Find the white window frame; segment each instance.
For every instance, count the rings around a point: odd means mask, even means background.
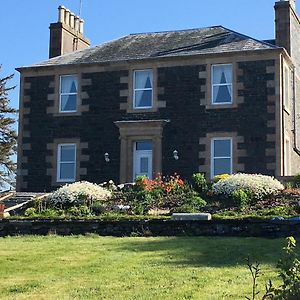
[[[211,67],[211,104],[214,105],[229,105],[233,103],[233,64],[231,63],[227,63],[225,64],[212,64]],[[231,79],[232,79],[231,83],[221,84],[214,84],[213,80],[214,72],[214,67],[216,67],[217,66],[231,66]],[[230,86],[231,88],[231,101],[229,102],[214,102],[214,87],[217,86]]]
[[[284,107],[287,109],[289,109],[290,105],[290,68],[285,63],[284,68]]]
[[[73,143],[66,143],[62,144],[58,144],[57,153],[57,182],[74,182],[76,179],[76,169],[77,151],[77,145]],[[63,161],[63,162],[60,160],[61,156],[61,150],[63,146],[74,146],[75,154],[75,160],[73,161]],[[61,165],[62,163],[66,164],[67,163],[74,164],[74,178],[60,178]]]
[[[78,100],[78,75],[76,74],[69,74],[67,75],[60,75],[59,82],[59,113],[72,113],[77,112]],[[62,84],[62,78],[64,78],[65,77],[75,77],[77,82],[77,92],[75,93],[63,93],[61,92]],[[62,96],[67,96],[69,95],[76,95],[76,109],[74,110],[62,110],[61,103],[62,105],[62,100],[61,102]]]
[[[289,138],[286,138],[285,141],[285,147],[284,164],[284,176],[291,176],[291,143]]]
[[[232,137],[217,137],[211,139],[211,179],[212,179],[216,176],[214,173],[214,167],[215,159],[226,159],[230,158],[230,174],[232,174],[233,166],[233,141]],[[214,155],[214,141],[218,141],[221,140],[230,140],[230,154],[232,155],[228,156],[216,157]]]
[[[134,70],[133,73],[133,108],[136,109],[148,109],[153,108],[153,88],[154,74],[153,69],[144,69],[140,70]],[[139,72],[144,72],[147,71],[151,71],[152,73],[152,88],[142,88],[144,89],[135,88],[135,82],[136,74]],[[147,90],[151,90],[151,105],[149,106],[136,106],[136,91],[149,91]]]

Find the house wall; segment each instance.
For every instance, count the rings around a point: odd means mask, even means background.
[[[22,73],[23,91],[21,97],[19,150],[18,163],[18,190],[27,191],[46,191],[54,189],[58,184],[55,179],[56,173],[56,148],[58,143],[71,141],[77,144],[78,157],[77,176],[76,180],[86,180],[99,183],[111,179],[119,183],[122,160],[120,133],[115,121],[165,120],[161,135],[162,159],[161,170],[163,174],[172,174],[176,172],[187,179],[195,172],[203,172],[210,178],[210,138],[226,136],[233,138],[234,172],[239,171],[275,175],[281,160],[281,151],[277,133],[279,129],[277,93],[279,89],[275,74],[276,66],[280,57],[274,51],[270,54],[234,54],[226,56],[185,59],[178,61],[174,60],[139,63],[130,63],[108,66],[97,66],[42,69]],[[131,98],[131,78],[132,70],[151,66],[155,69],[156,83],[154,94],[156,95],[156,107],[150,112],[138,112],[130,111],[128,104]],[[234,63],[234,102],[231,106],[217,107],[210,106],[210,73],[211,63]],[[78,112],[67,116],[57,113],[59,74],[75,74],[79,74],[80,82],[79,96],[81,100]],[[104,159],[104,152],[109,152],[110,162],[106,163]],[[173,153],[176,148],[180,160],[174,160]]]

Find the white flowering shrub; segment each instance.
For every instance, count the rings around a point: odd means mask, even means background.
[[[240,173],[238,174],[234,174],[213,184],[212,187],[213,192],[218,195],[222,195],[228,197],[232,197],[233,193],[239,190],[243,190],[249,192],[252,198],[257,199],[262,199],[270,195],[275,195],[280,191],[284,189],[284,187],[278,180],[273,177],[259,174],[246,174]]]
[[[49,195],[47,199],[51,204],[56,205],[69,205],[67,206],[82,204],[91,204],[93,201],[98,200],[104,201],[109,199],[112,195],[112,192],[107,189],[96,184],[84,181],[76,182],[71,184],[67,184],[61,187],[57,190]]]

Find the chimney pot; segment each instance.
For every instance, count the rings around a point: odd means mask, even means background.
[[[80,21],[79,23],[80,18],[77,16],[75,16],[75,31],[79,32],[79,25]]]
[[[80,33],[83,34],[84,26],[84,20],[82,19],[80,19],[79,30]]]
[[[75,25],[75,15],[72,13],[70,13],[70,27],[74,29]]]
[[[69,26],[70,24],[70,11],[71,10],[67,9],[65,11],[65,24]]]
[[[58,22],[63,23],[64,23],[65,15],[65,10],[66,10],[64,6],[59,6],[58,9]]]

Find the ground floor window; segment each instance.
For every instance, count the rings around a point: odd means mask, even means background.
[[[57,160],[57,181],[60,182],[71,182],[75,181],[76,177],[76,144],[60,144],[58,145]]]
[[[213,138],[211,141],[211,176],[212,178],[216,176],[221,174],[228,173],[228,174],[232,173],[232,138],[227,138],[223,137],[225,138]]]

